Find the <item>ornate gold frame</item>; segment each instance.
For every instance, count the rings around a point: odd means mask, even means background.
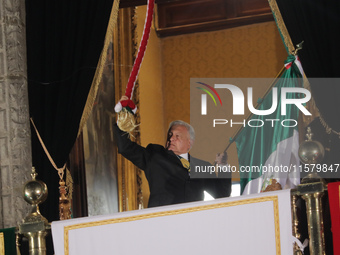
[[[123,94],[124,95],[126,86],[133,64],[135,55],[137,51],[135,31],[136,24],[134,22],[135,10],[134,6],[129,8],[124,8],[119,10],[117,25],[114,31],[113,39],[114,51],[115,88],[115,97],[117,103]],[[132,163],[117,153],[117,165],[118,183],[119,205],[119,211],[126,211],[138,209],[142,204],[141,174],[141,170],[137,169]],[[139,87],[137,82],[134,91],[134,96],[133,100],[139,108]],[[138,143],[140,142],[140,134],[136,132],[134,140]],[[138,111],[136,115],[137,123],[139,123],[139,114]]]

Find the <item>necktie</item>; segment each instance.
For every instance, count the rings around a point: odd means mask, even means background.
[[[190,165],[189,161],[184,158],[179,156],[179,158],[184,168],[186,168],[190,174]]]

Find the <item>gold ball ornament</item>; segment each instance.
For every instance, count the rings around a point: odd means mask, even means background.
[[[23,193],[24,200],[28,203],[32,205],[37,205],[45,201],[48,195],[48,190],[46,185],[44,182],[35,179],[37,174],[34,168],[33,169],[32,176],[32,180],[28,181],[24,186]]]
[[[321,163],[324,158],[325,152],[323,145],[320,142],[312,140],[313,133],[311,133],[311,131],[310,127],[308,127],[306,136],[307,140],[301,143],[299,147],[298,154],[301,161],[305,164],[314,164]]]

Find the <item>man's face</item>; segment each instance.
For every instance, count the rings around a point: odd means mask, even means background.
[[[177,155],[183,154],[189,152],[191,145],[190,136],[188,131],[185,126],[178,125],[174,125],[171,129],[169,133],[170,138],[168,142],[168,150],[172,151]]]

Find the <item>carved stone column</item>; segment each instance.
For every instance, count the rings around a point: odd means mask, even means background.
[[[13,227],[29,213],[29,207],[22,197],[23,184],[29,179],[32,165],[31,152],[31,138],[29,118],[26,61],[25,0],[0,0],[0,228]]]

